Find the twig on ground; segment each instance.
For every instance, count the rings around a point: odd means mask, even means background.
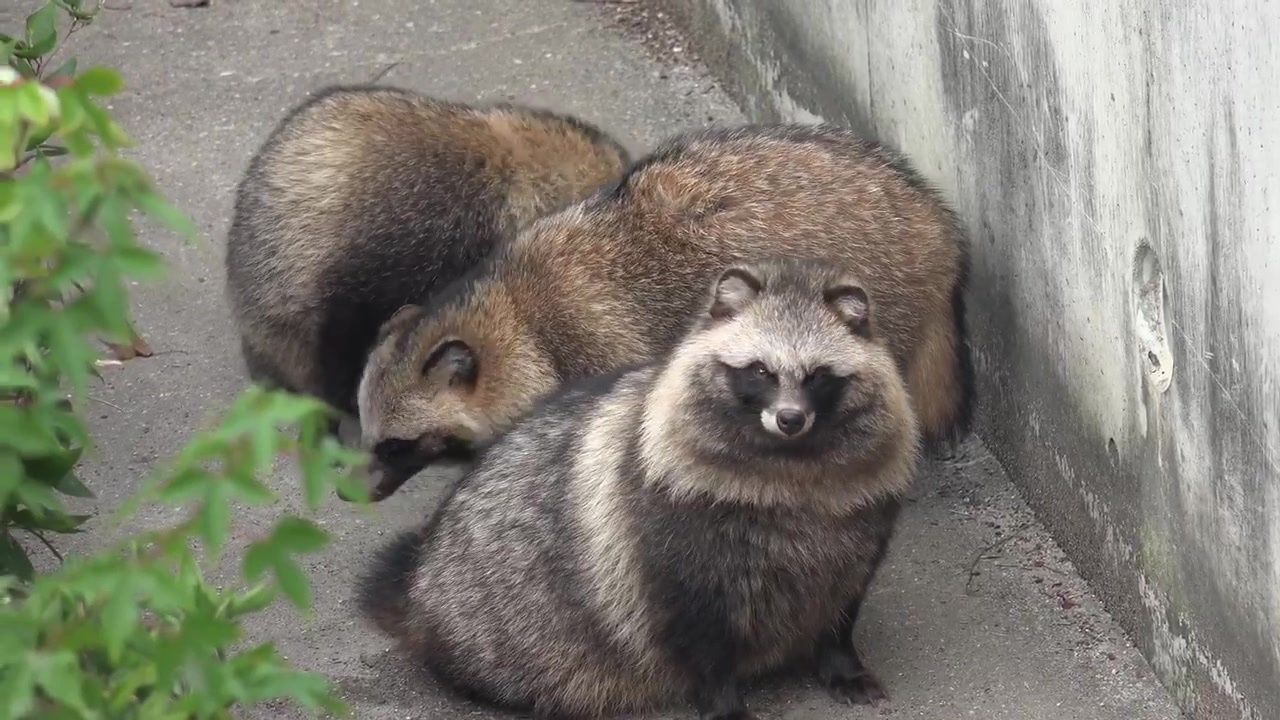
[[[27,531],[42,542],[46,547],[57,559],[60,563],[64,562],[64,557],[39,531],[27,529]]]
[[[968,576],[965,587],[966,594],[972,595],[972,585],[974,578],[978,576],[977,569],[978,564],[990,553],[1001,548],[1010,541],[1032,527],[1029,522],[1022,525],[1004,537],[992,543],[981,550],[974,558],[969,567]]]
[[[368,82],[370,84],[376,83],[383,79],[390,71],[400,65],[399,60],[390,64],[374,75]]]
[[[97,402],[115,409],[122,412],[125,410],[119,406],[115,404],[100,398],[91,395],[87,397],[91,400]]]

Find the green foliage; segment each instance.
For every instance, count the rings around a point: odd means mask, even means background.
[[[362,487],[345,481],[340,469],[361,459],[323,433],[328,410],[316,400],[251,387],[231,405],[217,426],[196,436],[117,512],[124,519],[152,502],[181,506],[183,520],[169,527],[141,532],[92,555],[70,557],[49,573],[38,573],[27,550],[42,545],[62,561],[50,535],[80,532],[89,517],[68,511],[69,499],[93,496],[75,471],[91,440],[80,413],[99,360],[94,338],[130,343],[128,282],[162,275],[161,258],[137,242],[131,216],[138,210],[186,237],[196,234],[189,220],[163,199],[140,168],[117,153],[132,141],[95,100],[120,92],[124,83],[109,67],[80,68],[73,58],[48,71],[61,40],[92,21],[98,7],[76,0],[54,0],[30,14],[20,35],[0,35],[0,347],[0,718],[230,718],[230,707],[276,698],[290,699],[313,711],[343,711],[324,679],[290,668],[269,644],[247,644],[239,625],[244,616],[264,610],[282,595],[302,612],[309,609],[310,589],[296,556],[316,552],[329,541],[325,532],[303,516],[286,516],[248,547],[234,588],[209,584],[195,554],[198,545],[206,566],[221,563],[233,505],[268,505],[277,495],[261,481],[281,455],[297,458],[306,509],[312,514],[338,484],[346,494],[361,495]]]

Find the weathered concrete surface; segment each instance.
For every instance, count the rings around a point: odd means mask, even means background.
[[[1280,83],[1280,4],[1257,1],[1059,3],[1046,0],[761,1],[757,0],[666,0],[699,35],[698,46],[754,118],[823,118],[852,125],[904,150],[953,200],[972,232],[976,256],[970,317],[982,380],[984,439],[1121,623],[1132,632],[1182,706],[1199,718],[1280,717],[1280,285],[1262,283],[1280,269]]]
[[[83,474],[101,498],[89,508],[99,512],[115,507],[157,460],[172,456],[192,430],[214,419],[245,383],[222,290],[221,257],[235,182],[253,149],[287,107],[321,84],[365,80],[397,61],[385,81],[464,100],[508,96],[573,110],[619,134],[637,151],[682,128],[741,120],[736,109],[707,78],[687,68],[657,66],[636,45],[597,22],[592,7],[553,0],[386,0],[286,2],[275,0],[214,1],[210,10],[171,10],[165,2],[134,0],[132,11],[110,13],[74,39],[82,60],[121,67],[129,89],[113,103],[113,112],[138,141],[137,156],[174,201],[192,215],[205,236],[188,247],[148,226],[143,239],[168,257],[172,274],[166,283],[138,287],[134,302],[140,326],[159,354],[112,371],[94,393],[93,431],[99,447]],[[1023,505],[990,456],[975,445],[953,464],[928,469],[858,630],[864,653],[887,684],[893,702],[883,710],[838,708],[805,681],[755,686],[749,699],[764,719],[827,720],[883,716],[924,720],[1169,720],[1178,714],[1146,665]],[[441,478],[426,477],[367,515],[335,500],[322,517],[336,544],[306,564],[315,580],[316,614],[305,620],[283,605],[253,619],[252,636],[271,639],[296,663],[334,678],[361,718],[499,718],[503,715],[456,700],[388,649],[390,643],[358,622],[351,608],[351,582],[371,552],[394,531],[411,526],[429,510]],[[261,533],[282,508],[247,508],[236,514],[231,544],[235,552]],[[119,531],[92,520],[89,533],[66,541],[69,550],[92,548]],[[294,470],[283,463],[273,483],[293,506]],[[247,714],[262,718],[294,717],[290,710],[268,706]],[[139,520],[145,524],[174,520],[164,510],[149,510]],[[13,28],[14,10],[0,7],[0,25]],[[670,720],[693,717],[685,708],[662,715]]]

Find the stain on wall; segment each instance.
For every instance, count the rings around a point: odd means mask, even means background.
[[[1186,710],[1195,718],[1280,718],[1280,236],[1280,22],[1280,4],[1268,0],[1078,3],[1043,0],[821,0],[667,0],[712,52],[706,55],[754,118],[833,121],[862,130],[907,153],[919,169],[946,192],[968,225],[975,252],[971,324],[976,364],[982,375],[982,436]]]

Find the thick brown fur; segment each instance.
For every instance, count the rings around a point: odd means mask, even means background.
[[[242,338],[243,355],[252,380],[316,396],[349,415],[356,414],[355,393],[365,358],[383,322],[403,305],[428,303],[439,289],[473,269],[479,261],[535,218],[581,198],[619,177],[629,160],[626,150],[599,130],[573,117],[509,104],[472,107],[394,88],[369,86],[336,86],[317,91],[287,113],[252,159],[238,189],[226,256],[228,295]]]
[[[871,316],[875,302],[858,279],[815,262],[770,261],[730,269],[715,284],[712,301],[669,356],[648,366],[576,380],[560,387],[486,449],[424,526],[387,546],[360,584],[358,602],[364,615],[444,680],[469,696],[543,717],[589,717],[647,710],[685,699],[707,720],[749,719],[738,683],[796,662],[813,662],[822,681],[843,702],[878,702],[886,693],[861,661],[851,639],[858,609],[890,541],[900,502],[914,475],[920,438],[904,384]]]
[[[821,259],[862,276],[877,299],[882,332],[903,373],[926,439],[936,448],[968,433],[975,388],[963,320],[968,247],[953,214],[900,158],[844,129],[827,126],[775,125],[698,132],[674,138],[632,167],[615,187],[537,221],[433,309],[402,325],[374,350],[361,381],[360,404],[366,447],[375,454],[375,496],[384,497],[449,446],[485,440],[530,408],[535,400],[564,381],[651,359],[674,343],[712,275],[729,262],[772,254]],[[466,363],[466,379],[434,364],[442,343],[452,344],[451,357]]]

